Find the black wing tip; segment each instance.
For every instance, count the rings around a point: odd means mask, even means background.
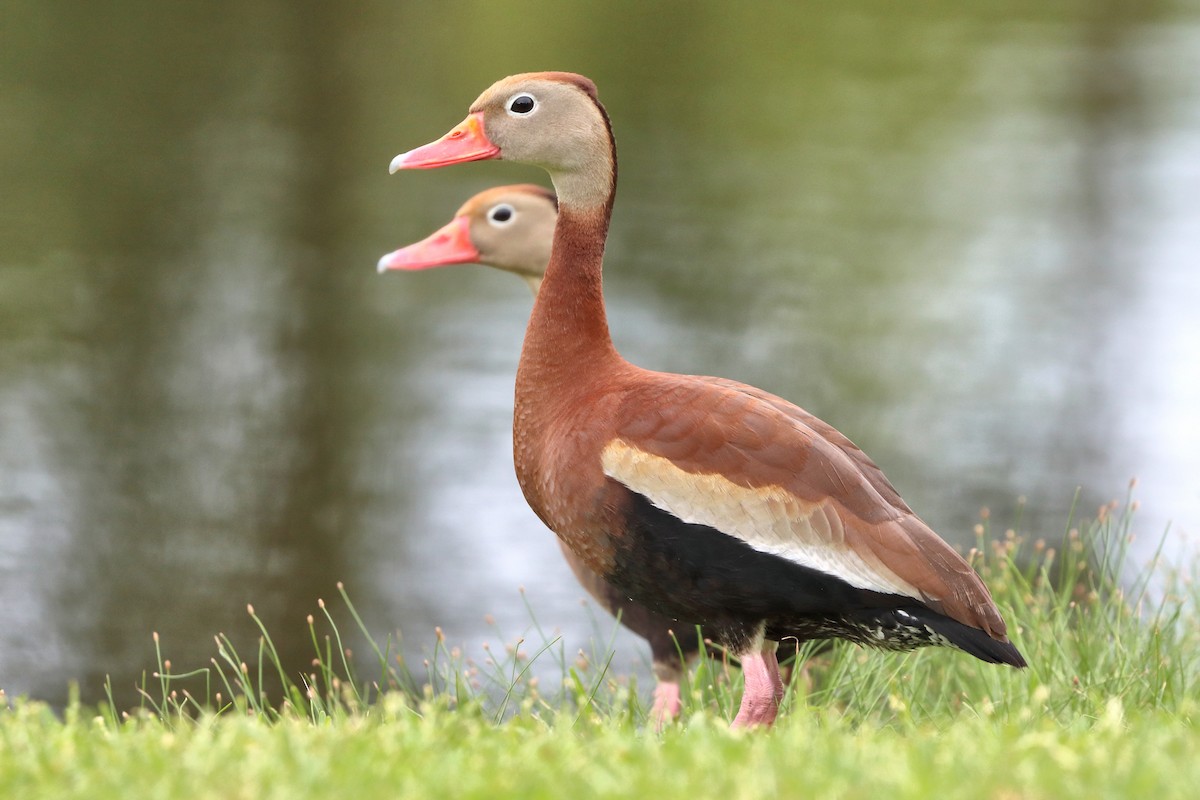
[[[940,615],[931,615],[922,621],[953,646],[987,663],[1003,664],[1018,668],[1026,668],[1028,664],[1023,655],[1010,641],[996,639],[983,630],[966,625]]]
[[[1003,645],[1006,648],[1008,657],[1001,662],[1018,669],[1023,669],[1028,667],[1027,661],[1017,648],[1010,642],[1004,642]]]
[[[913,607],[892,610],[887,616],[891,628],[917,634],[909,646],[937,645],[953,647],[988,663],[1009,665],[1015,668],[1023,668],[1028,665],[1020,651],[1009,641],[995,638],[984,630],[965,624],[926,607]],[[904,641],[906,637],[904,633],[897,633],[897,640]]]
[[[1028,664],[1024,657],[1016,647],[1010,642],[1003,642],[993,639],[986,634],[979,632],[988,640],[975,650],[958,645],[963,650],[989,663],[1003,664],[1019,669],[1027,668]]]

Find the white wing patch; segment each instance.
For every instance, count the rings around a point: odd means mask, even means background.
[[[602,451],[603,473],[649,499],[654,505],[688,523],[703,524],[742,540],[757,551],[776,555],[797,564],[836,577],[857,588],[921,598],[921,592],[893,572],[871,553],[860,553],[846,544],[844,525],[830,503],[806,503],[781,487],[746,488],[716,474],[695,474],[684,471],[668,459],[645,452],[616,439]]]

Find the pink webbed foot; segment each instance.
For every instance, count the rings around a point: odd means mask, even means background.
[[[678,717],[682,709],[680,683],[672,681],[659,681],[655,689],[653,704],[650,714],[656,732],[661,732],[664,726]]]

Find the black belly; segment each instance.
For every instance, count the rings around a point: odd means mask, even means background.
[[[956,622],[911,597],[856,588],[840,578],[755,549],[735,537],[705,525],[688,523],[657,507],[641,494],[624,489],[626,500],[623,530],[613,537],[616,559],[609,581],[631,598],[682,624],[700,625],[717,641],[739,653],[763,627],[768,640],[841,638],[876,647],[901,651],[928,645],[953,645],[988,661],[1007,660],[1007,644],[993,641],[984,632]]]

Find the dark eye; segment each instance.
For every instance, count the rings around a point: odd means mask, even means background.
[[[533,112],[537,106],[537,101],[533,96],[527,93],[520,93],[511,98],[507,104],[507,109],[511,114],[524,116]]]
[[[500,204],[490,210],[488,214],[488,218],[493,224],[500,225],[504,225],[512,221],[515,215],[515,211],[511,205],[505,204]]]

